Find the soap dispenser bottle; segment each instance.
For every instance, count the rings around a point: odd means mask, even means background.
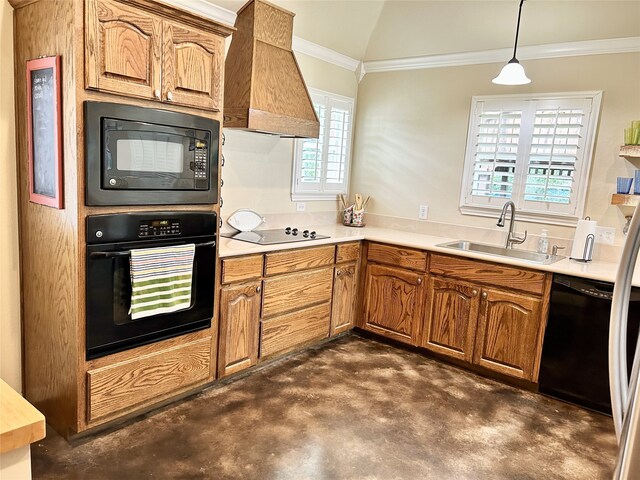
[[[543,228],[538,240],[537,251],[537,252],[543,254],[547,254],[549,249],[548,230]]]

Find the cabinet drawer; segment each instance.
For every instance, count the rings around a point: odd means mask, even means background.
[[[311,341],[328,337],[330,324],[330,302],[296,312],[261,321],[260,357],[263,358],[274,354],[286,352]]]
[[[269,317],[315,304],[330,300],[332,293],[333,268],[329,267],[318,270],[273,278],[264,280],[263,304],[262,317]]]
[[[375,243],[370,243],[368,247],[368,260],[374,262],[421,271],[425,271],[427,267],[427,254],[421,251],[410,249]]]
[[[454,277],[470,281],[487,284],[491,286],[508,288],[541,295],[544,291],[546,274],[542,272],[511,267],[498,264],[443,255],[431,254],[430,273],[450,277]]]
[[[165,350],[93,370],[87,371],[88,397],[88,420],[92,421],[144,403],[152,399],[161,400],[163,395],[177,393],[187,387],[207,380],[209,375],[211,351],[211,336]]]
[[[336,247],[336,263],[339,263],[353,261],[357,261],[359,257],[360,253],[360,243],[359,242],[355,243],[338,244]]]
[[[263,264],[263,255],[255,255],[253,256],[249,256],[233,258],[227,258],[222,260],[222,283],[225,284],[255,279],[262,276]]]
[[[266,254],[266,260],[265,275],[270,275],[294,272],[334,264],[335,245],[329,245],[327,246],[291,251],[285,251]]]

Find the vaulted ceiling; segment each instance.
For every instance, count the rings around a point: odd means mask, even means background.
[[[270,0],[274,3],[295,13],[294,35],[359,60],[379,60],[513,47],[519,0],[514,0],[308,0]],[[519,45],[535,45],[612,38],[640,36],[640,0],[526,0],[523,7]],[[234,12],[244,4],[245,0],[206,0]]]

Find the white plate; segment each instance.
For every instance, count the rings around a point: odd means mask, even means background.
[[[253,230],[266,221],[264,220],[266,219],[254,211],[249,209],[239,209],[229,216],[227,223],[234,228],[244,232]]]

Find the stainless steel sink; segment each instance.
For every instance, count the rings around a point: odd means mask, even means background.
[[[510,249],[503,247],[483,244],[466,241],[455,241],[436,245],[439,247],[444,247],[458,250],[467,251],[502,257],[512,258],[538,264],[551,264],[565,258],[559,255],[543,254],[524,250]]]

